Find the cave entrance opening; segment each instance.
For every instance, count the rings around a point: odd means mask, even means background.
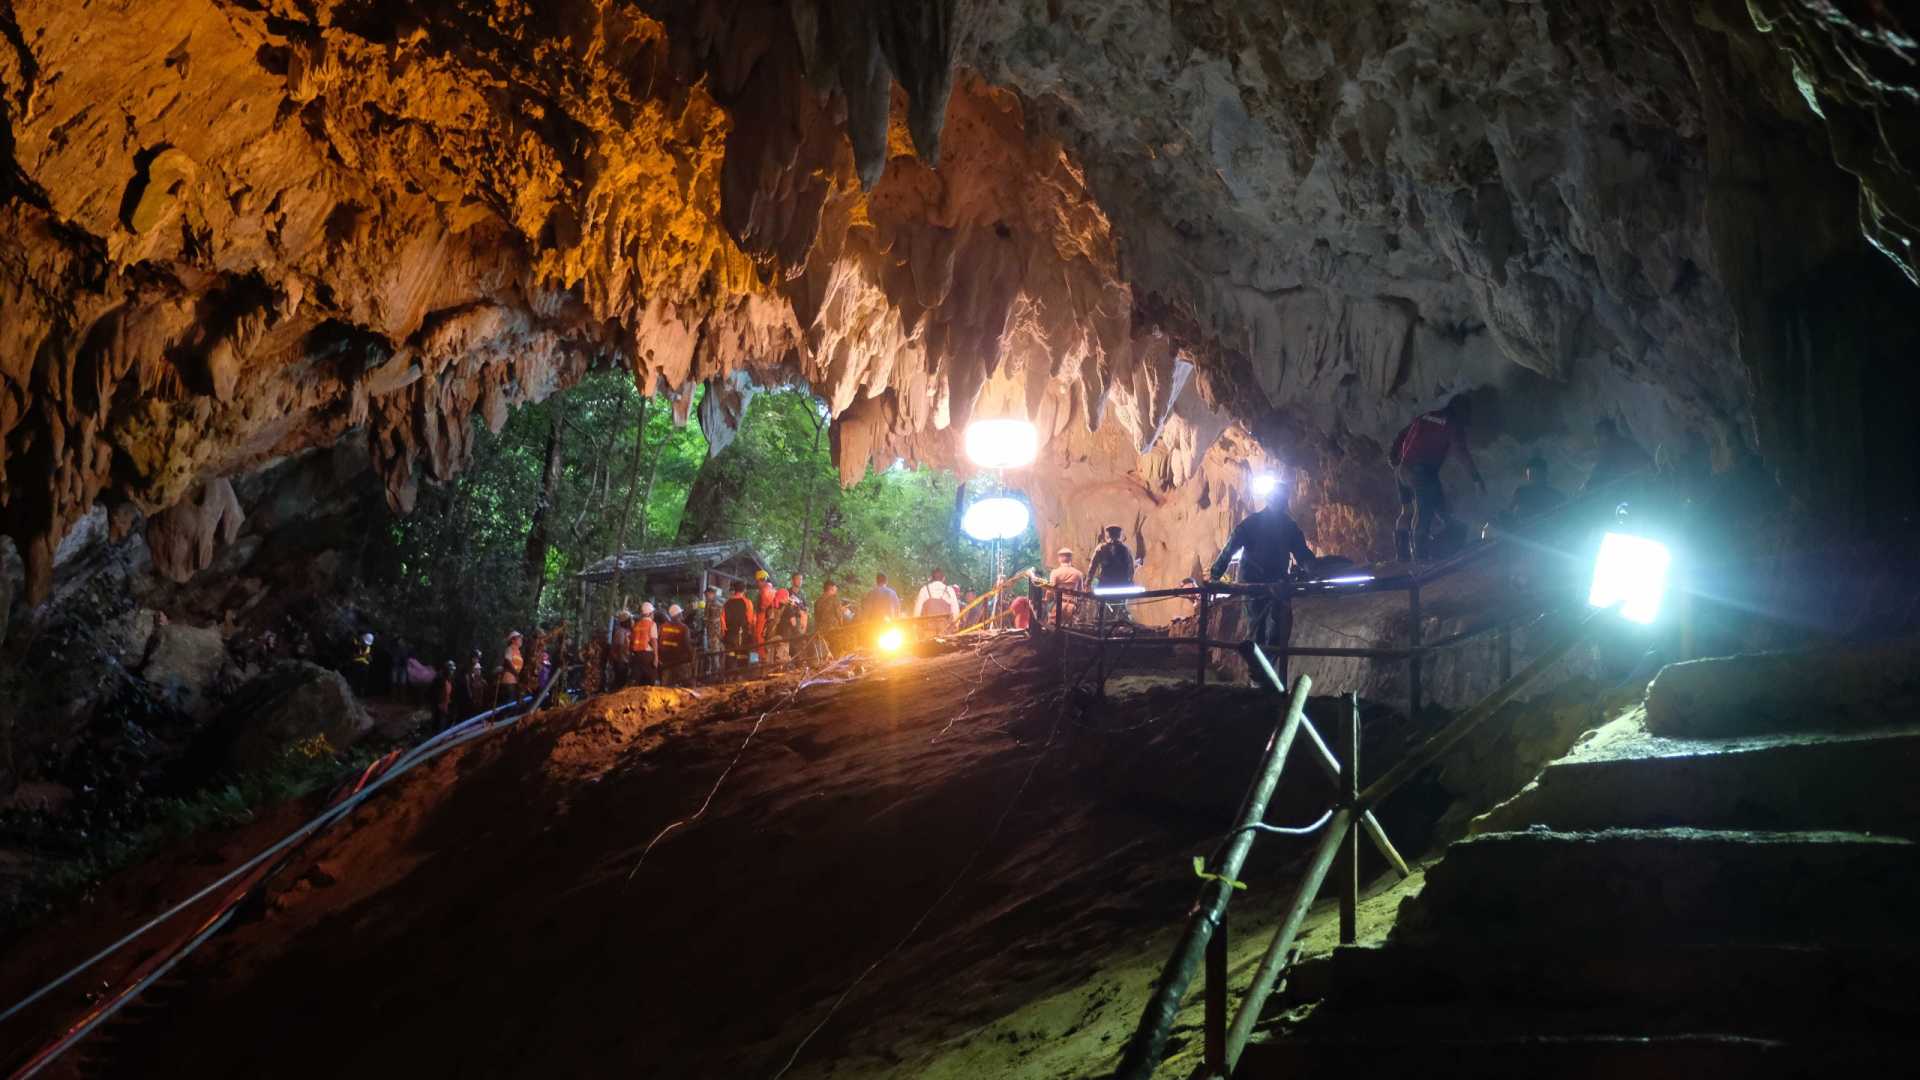
[[[470,465],[447,484],[423,488],[414,514],[390,519],[369,543],[363,582],[377,617],[437,661],[492,648],[509,632],[567,622],[582,629],[603,627],[613,612],[648,601],[690,609],[701,594],[699,581],[634,558],[587,593],[579,576],[619,552],[640,555],[713,544],[738,544],[752,550],[778,588],[802,572],[806,599],[813,604],[829,579],[854,601],[883,573],[908,601],[936,568],[964,595],[993,587],[992,544],[969,539],[960,526],[965,508],[992,485],[949,469],[900,460],[845,485],[833,458],[825,406],[805,388],[698,387],[685,399],[641,395],[627,371],[593,371],[573,387],[512,412],[497,434],[476,424]],[[1002,564],[1015,570],[1040,564],[1035,533],[1000,543]],[[727,393],[727,410],[707,397]]]

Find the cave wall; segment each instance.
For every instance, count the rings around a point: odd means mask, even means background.
[[[843,476],[895,457],[958,465],[956,430],[972,415],[1028,415],[1047,437],[1041,462],[1026,477],[1050,549],[1113,522],[1132,529],[1157,584],[1188,574],[1241,512],[1250,467],[1282,468],[1295,512],[1322,550],[1381,555],[1393,504],[1381,447],[1409,414],[1465,390],[1481,405],[1476,441],[1497,493],[1535,450],[1576,481],[1597,416],[1680,453],[1758,445],[1801,501],[1851,521],[1915,505],[1913,426],[1888,422],[1914,394],[1915,40],[1891,5],[1782,0],[1301,3],[1111,0],[793,0],[521,3],[490,0],[5,0],[0,13],[0,504],[33,600],[47,595],[61,537],[97,504],[145,537],[163,571],[189,578],[235,528],[220,485],[306,448],[359,439],[394,511],[461,467],[476,414],[492,425],[600,363],[621,364],[685,413],[696,383],[723,390],[699,419],[723,442],[743,385],[805,382],[830,404]]]

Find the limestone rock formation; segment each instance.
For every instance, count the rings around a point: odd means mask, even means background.
[[[1323,549],[1377,553],[1392,498],[1379,450],[1408,414],[1455,392],[1475,393],[1491,465],[1542,449],[1559,465],[1580,465],[1592,418],[1617,416],[1646,444],[1708,442],[1722,458],[1755,441],[1805,501],[1857,519],[1917,490],[1910,402],[1920,317],[1912,300],[1920,94],[1911,21],[1871,0],[1648,0],[1245,5],[1219,0],[796,0],[405,4],[386,0],[127,0],[115,6],[12,0],[0,6],[0,432],[0,504],[35,601],[47,594],[61,537],[99,503],[144,516],[158,565],[178,577],[205,566],[238,522],[222,483],[307,447],[361,439],[395,511],[464,464],[476,415],[491,426],[599,364],[623,365],[686,418],[694,386],[712,387],[700,420],[722,444],[751,385],[805,382],[829,404],[843,476],[896,456],[958,464],[956,429],[974,415],[1026,415],[1047,437],[1044,462],[1026,478],[1052,546],[1116,521],[1136,531],[1155,583],[1177,579],[1240,511],[1250,462],[1286,467],[1295,510]]]
[[[319,737],[326,741],[320,752],[330,754],[345,749],[372,727],[372,721],[339,673],[302,661],[282,661],[240,688],[207,737],[222,744],[221,763],[226,769],[241,772],[271,767],[290,747]]]

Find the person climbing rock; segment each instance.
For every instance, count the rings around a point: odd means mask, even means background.
[[[1458,453],[1480,493],[1485,494],[1486,484],[1473,459],[1467,440],[1471,417],[1471,402],[1465,394],[1455,395],[1442,409],[1418,415],[1394,439],[1388,458],[1394,468],[1401,509],[1395,531],[1396,554],[1401,561],[1431,558],[1435,532],[1448,525],[1447,500],[1440,476],[1441,467],[1450,455]]]
[[[1207,573],[1208,582],[1221,579],[1236,553],[1240,555],[1239,581],[1244,584],[1283,584],[1293,568],[1302,568],[1315,557],[1297,523],[1288,514],[1281,499],[1275,496],[1260,510],[1238,522]],[[1247,601],[1250,640],[1275,650],[1270,658],[1283,683],[1287,680],[1287,650],[1293,621],[1290,594],[1283,587],[1251,595]]]
[[[888,585],[887,574],[877,572],[874,585],[862,599],[860,606],[860,617],[866,621],[878,621],[897,617],[901,610],[901,602],[898,593]]]

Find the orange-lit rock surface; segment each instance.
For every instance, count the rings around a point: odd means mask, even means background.
[[[1296,511],[1322,549],[1381,554],[1393,500],[1380,449],[1411,413],[1470,390],[1481,404],[1479,442],[1498,491],[1536,450],[1577,480],[1595,417],[1619,418],[1643,444],[1720,458],[1756,441],[1799,497],[1858,517],[1876,492],[1913,490],[1912,425],[1891,422],[1914,388],[1909,355],[1920,334],[1911,294],[1916,116],[1913,28],[1891,5],[1869,3],[1531,4],[1460,0],[1374,6],[1089,0],[652,2],[489,0],[9,0],[0,13],[0,508],[36,599],[47,590],[60,538],[97,503],[147,526],[162,571],[189,576],[225,531],[219,483],[300,449],[361,438],[394,510],[462,466],[476,414],[491,425],[603,363],[686,406],[694,387],[804,381],[831,405],[843,475],[896,456],[957,464],[957,429],[974,415],[1028,415],[1047,436],[1041,464],[1025,479],[1052,544],[1084,545],[1099,524],[1123,523],[1149,554],[1149,581],[1176,581],[1242,510],[1248,469],[1285,466]],[[719,392],[700,416],[721,443],[737,414]]]

